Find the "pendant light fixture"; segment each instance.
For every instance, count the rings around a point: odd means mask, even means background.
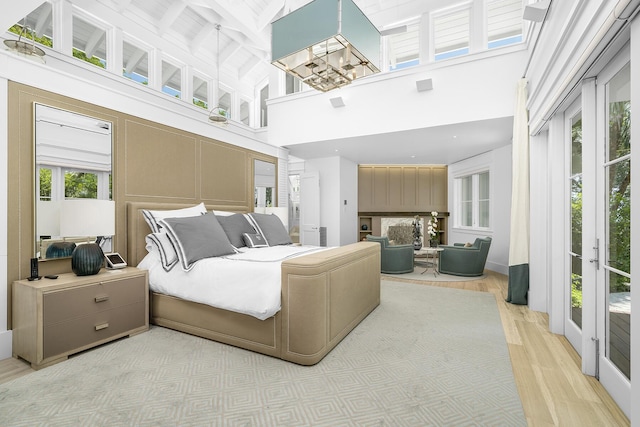
[[[28,27],[26,16],[23,21],[23,24],[17,40],[4,40],[4,44],[12,51],[27,57],[39,59],[44,62],[45,52],[35,45],[35,32]],[[31,35],[31,43],[22,40],[23,33],[28,40],[29,32]]]
[[[222,125],[226,125],[228,122],[227,111],[219,105],[220,81],[220,67],[219,63],[220,53],[220,31],[221,25],[216,23],[215,27],[217,31],[217,41],[216,64],[216,77],[217,81],[216,102],[217,106],[210,111],[209,116],[209,120],[217,124]]]

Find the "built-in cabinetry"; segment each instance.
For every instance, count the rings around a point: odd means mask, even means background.
[[[131,267],[123,269],[113,270],[103,270],[94,276],[77,276],[72,273],[61,274],[57,279],[42,278],[34,281],[20,280],[13,283],[13,355],[27,360],[35,370],[64,360],[72,354],[118,338],[148,330],[149,325],[148,320],[148,280],[147,271]]]
[[[440,244],[447,244],[446,234],[448,214],[448,178],[446,165],[359,165],[358,172],[358,184],[359,240],[363,239],[369,234],[381,236],[381,221],[382,217],[411,218],[418,215],[427,221],[431,211],[438,211],[440,238]]]
[[[447,165],[360,165],[358,171],[358,212],[429,212],[434,211],[443,212],[448,211],[447,188]]]

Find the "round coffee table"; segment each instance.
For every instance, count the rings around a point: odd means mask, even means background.
[[[433,267],[434,276],[439,275],[438,267],[439,259],[439,255],[444,249],[440,247],[426,247],[414,251],[414,262],[424,264],[425,270],[420,274],[423,274]]]

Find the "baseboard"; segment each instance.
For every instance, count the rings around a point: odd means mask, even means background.
[[[485,269],[493,271],[508,276],[509,270],[508,266],[488,261],[485,264]]]
[[[6,331],[0,331],[0,360],[12,357],[12,330]]]

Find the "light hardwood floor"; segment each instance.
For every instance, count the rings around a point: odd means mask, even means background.
[[[493,293],[496,299],[510,353],[515,380],[529,426],[630,426],[629,421],[597,380],[581,373],[579,356],[563,336],[552,334],[548,329],[548,318],[546,314],[532,311],[525,306],[512,305],[504,301],[507,294],[507,277],[498,273],[488,272],[487,277],[481,280],[458,282],[421,282],[405,280],[424,284]],[[28,364],[20,360],[11,358],[0,361],[0,384],[33,372]]]

